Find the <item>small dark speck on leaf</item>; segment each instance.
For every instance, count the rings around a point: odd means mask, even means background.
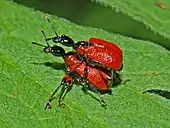
[[[167,10],[168,10],[168,8],[166,4],[158,2],[156,2],[155,5],[162,9]]]

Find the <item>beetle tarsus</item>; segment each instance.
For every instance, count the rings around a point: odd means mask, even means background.
[[[107,105],[103,98],[102,97],[101,95],[100,99],[100,103],[102,107],[106,107]]]
[[[52,107],[51,106],[51,102],[49,101],[45,106],[45,111],[47,109],[51,109]]]
[[[65,107],[65,103],[64,103],[61,101],[59,101],[59,107],[64,108]]]

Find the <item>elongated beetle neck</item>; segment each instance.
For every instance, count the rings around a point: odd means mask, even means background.
[[[51,40],[55,43],[60,43],[65,46],[70,47],[74,47],[74,41],[73,41],[71,37],[70,39],[70,37],[63,34],[64,35],[59,36],[56,36],[52,38],[48,38],[45,40],[48,40],[46,41]]]
[[[76,49],[81,46],[87,46],[87,47],[91,46],[91,43],[86,41],[80,41],[76,43],[75,43],[73,47],[75,49]]]

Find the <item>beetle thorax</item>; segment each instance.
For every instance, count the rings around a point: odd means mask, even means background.
[[[73,65],[80,64],[80,60],[79,60],[74,56],[76,55],[67,55],[64,59],[65,63],[66,61],[67,66],[72,66]]]

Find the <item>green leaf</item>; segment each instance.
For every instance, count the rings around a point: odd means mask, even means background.
[[[96,3],[98,3],[104,7],[109,8],[113,11],[108,21],[106,20],[106,24],[108,22],[108,24],[110,20],[119,28],[115,27],[113,28],[114,32],[117,32],[126,35],[135,37],[140,39],[152,41],[161,45],[167,48],[168,49],[170,49],[170,28],[169,30],[170,22],[169,16],[170,14],[170,1],[168,0],[154,1],[156,0],[143,1],[145,0],[134,0],[136,1],[128,0],[119,0],[115,1],[111,0],[90,0]],[[166,8],[164,9],[160,8],[160,4]],[[112,17],[114,17],[114,21],[113,22]]]
[[[0,71],[1,75],[0,80],[1,85],[0,92],[0,124],[3,128],[12,127],[29,127],[62,127],[97,127],[107,128],[114,127],[119,128],[132,127],[136,128],[137,127],[170,127],[170,116],[169,112],[170,102],[165,98],[153,94],[142,94],[142,92],[151,89],[160,89],[169,90],[170,64],[170,55],[167,50],[150,42],[137,40],[110,33],[103,30],[79,26],[63,19],[51,17],[53,23],[58,34],[65,34],[71,37],[76,41],[83,40],[87,40],[91,37],[96,37],[114,42],[121,47],[124,53],[124,68],[120,73],[123,80],[130,79],[131,81],[113,88],[114,95],[104,95],[104,98],[107,104],[107,109],[103,108],[97,100],[89,95],[84,94],[80,86],[74,85],[72,91],[68,93],[64,100],[66,106],[64,109],[57,106],[57,101],[53,102],[53,108],[49,110],[44,110],[44,106],[48,100],[51,93],[60,83],[61,80],[65,73],[65,68],[63,60],[44,53],[41,47],[36,46],[31,43],[33,41],[45,44],[43,36],[40,32],[42,28],[46,33],[48,37],[54,36],[53,32],[45,18],[46,14],[9,2],[1,0],[0,7]],[[49,63],[54,63],[54,66],[48,66]],[[70,48],[64,47],[68,51],[72,50]],[[94,96],[98,98],[94,93],[90,93]]]

